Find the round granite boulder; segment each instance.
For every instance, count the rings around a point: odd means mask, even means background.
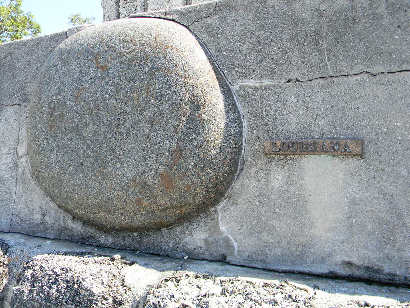
[[[29,110],[28,149],[32,175],[40,187],[53,202],[76,218],[105,230],[141,231],[166,227],[192,217],[217,204],[229,188],[238,170],[242,151],[242,120],[231,90],[207,53],[188,29],[174,22],[153,18],[136,18],[106,23],[84,29],[65,40],[52,54],[43,68],[37,87],[37,91]]]

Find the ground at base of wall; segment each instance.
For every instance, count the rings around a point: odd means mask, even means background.
[[[0,233],[0,307],[185,307],[369,307],[410,307],[410,290],[406,288],[376,284],[363,283],[292,274],[286,274],[229,265],[223,263],[161,257],[126,251],[92,247],[64,241],[50,240],[9,233]]]

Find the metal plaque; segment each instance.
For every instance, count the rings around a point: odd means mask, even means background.
[[[351,156],[362,156],[363,152],[363,141],[355,139],[313,139],[309,140],[287,140],[267,141],[264,145],[264,151],[266,155],[328,155]]]

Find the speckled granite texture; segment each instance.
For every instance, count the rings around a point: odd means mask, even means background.
[[[28,151],[32,174],[43,191],[59,206],[77,218],[105,230],[121,230],[140,231],[163,228],[196,216],[220,201],[232,183],[238,170],[242,152],[242,121],[233,96],[220,74],[215,72],[204,51],[189,30],[175,22],[152,18],[137,18],[112,22],[88,28],[68,38],[55,50],[43,68],[29,114]]]
[[[0,46],[0,63],[6,74],[0,74],[0,136],[5,136],[1,147],[0,186],[0,230],[64,239],[101,246],[131,249],[169,256],[219,260],[231,263],[277,270],[409,284],[409,172],[410,130],[408,116],[410,91],[409,2],[404,0],[386,1],[269,1],[221,0],[164,11],[148,12],[143,14],[174,20],[188,27],[212,55],[214,71],[223,74],[237,101],[243,115],[244,154],[242,171],[218,204],[193,217],[171,227],[142,232],[117,231],[105,232],[74,217],[56,205],[37,184],[32,175],[27,151],[28,142],[29,106],[35,96],[33,89],[40,75],[40,67],[47,64],[54,49],[67,37],[69,32]],[[311,139],[315,138],[355,138],[364,140],[364,153],[362,158],[331,157],[327,156],[268,157],[263,154],[263,143],[269,140]],[[109,61],[101,56],[98,63],[103,68]]]
[[[172,8],[198,4],[203,2],[207,2],[210,0],[101,0],[101,4],[103,8],[104,15],[103,17],[104,21],[109,21],[117,19],[120,17],[126,17],[133,13],[140,12],[147,12],[168,9]]]

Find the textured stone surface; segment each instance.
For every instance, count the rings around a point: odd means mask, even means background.
[[[53,241],[9,233],[1,233],[0,243],[8,246],[7,255],[9,262],[9,278],[2,293],[0,289],[0,307],[136,307],[143,298],[148,289],[168,275],[169,271],[175,270],[180,266],[180,262],[164,258],[155,258],[145,255],[140,256],[134,252],[113,250],[80,245],[74,243],[59,241]]]
[[[2,301],[2,293],[3,289],[7,283],[8,281],[8,265],[9,261],[7,256],[6,254],[8,249],[8,245],[4,242],[0,240],[0,304]]]
[[[16,188],[17,153],[17,149],[19,130],[20,106],[8,106],[0,105],[0,138],[1,142],[0,151],[0,202],[1,212],[4,218],[7,214],[8,219],[0,219],[0,229],[7,231],[10,226],[10,218],[11,209],[14,204]]]
[[[261,279],[261,275],[256,275],[252,277],[223,277],[206,274],[200,274],[196,272],[179,272],[171,276],[164,278],[156,287],[149,290],[144,307],[184,307],[199,307],[203,308],[212,307],[250,307],[254,308],[261,307],[344,307],[371,307],[375,308],[390,307],[408,307],[409,303],[392,300],[384,299],[377,295],[372,297],[342,294],[352,290],[348,288],[331,295],[316,285],[312,288],[303,283],[287,280],[273,280]]]
[[[243,280],[238,278],[221,278],[213,276],[193,273],[178,273],[176,275],[163,279],[159,285],[148,292],[145,307],[168,307],[182,303],[183,307],[270,307],[274,306],[287,307],[310,307],[313,300],[313,293],[306,289],[300,288],[288,282],[273,283],[269,283],[265,281],[256,282]]]
[[[38,187],[31,177],[26,152],[26,115],[22,113],[19,146],[17,184],[15,204],[1,203],[0,226],[8,226],[7,230],[104,246],[136,249],[163,255],[219,260],[273,269],[405,283],[409,282],[408,261],[409,198],[408,191],[408,120],[403,118],[408,112],[410,58],[409,51],[408,1],[334,1],[325,3],[318,1],[269,1],[255,2],[238,0],[212,2],[154,14],[174,19],[189,26],[210,49],[224,73],[233,84],[234,91],[242,108],[247,126],[244,170],[220,205],[183,224],[150,232],[102,232],[74,218],[56,206]],[[304,138],[332,138],[361,137],[365,143],[363,159],[347,159],[326,157],[268,158],[262,153],[265,140]],[[8,44],[0,47],[0,55],[11,52],[23,58],[0,57],[2,67],[16,68],[16,84],[8,80],[14,76],[9,72],[3,75],[0,99],[14,95],[16,89],[26,89],[26,94],[16,96],[15,102],[25,104],[33,92],[20,83],[32,84],[38,74],[35,68],[44,64],[45,55],[56,47],[51,37]],[[15,179],[14,169],[1,170],[1,176]]]
[[[63,32],[31,40],[23,40],[1,45],[0,51],[0,61],[1,65],[0,74],[0,214],[0,226],[1,230],[8,231],[10,227],[15,199],[18,161],[17,152],[17,148],[19,140],[19,134],[22,109],[28,102],[32,87],[33,82],[38,74],[44,60],[55,47],[58,44],[67,37],[66,32]]]
[[[410,22],[408,15],[410,4],[407,0],[384,1],[380,0],[349,1],[341,0],[323,2],[318,0],[308,1],[304,0],[288,1],[269,0],[265,1],[235,0],[220,0],[202,3],[198,5],[152,13],[152,15],[173,19],[189,27],[208,47],[215,57],[216,61],[232,83],[249,82],[282,82],[295,79],[304,80],[320,77],[358,73],[363,71],[378,72],[408,69],[410,64]]]
[[[22,40],[4,44],[0,47],[0,60],[2,64],[0,78],[0,105],[16,106],[21,105],[27,105],[33,89],[33,84],[37,78],[44,62],[57,45],[61,43],[68,35],[66,31],[54,34],[45,36],[34,39]]]
[[[120,0],[119,3],[118,14],[120,17],[126,15],[127,15],[131,12],[144,12],[146,11],[146,7],[144,4],[145,1],[144,0],[136,1],[128,1]]]
[[[105,21],[109,21],[114,20],[119,18],[119,4],[120,0],[101,0],[101,5],[103,9],[103,20]]]
[[[0,214],[0,229],[7,232],[13,222],[13,215],[15,208],[19,206],[15,201],[15,197],[17,190],[17,185],[18,178],[17,174],[19,162],[24,156],[17,153],[20,142],[20,134],[24,133],[21,128],[21,122],[24,122],[24,111],[29,102],[30,97],[33,89],[33,84],[38,76],[42,65],[53,49],[71,34],[82,28],[78,27],[68,32],[63,32],[41,37],[34,39],[22,40],[4,44],[0,47],[0,65],[1,69],[0,78]]]
[[[174,259],[81,245],[63,241],[49,240],[9,233],[0,233],[0,239],[9,245],[8,254],[12,260],[26,256],[23,262],[11,268],[11,276],[5,288],[3,307],[168,307],[265,307],[277,306],[284,307],[408,307],[410,298],[408,290],[404,288],[328,279],[291,274],[283,274],[235,266],[214,262]],[[0,306],[2,301],[0,292]]]
[[[120,0],[119,5],[119,13],[120,17],[128,16],[133,13],[138,12],[142,12],[153,11],[163,9],[167,9],[177,7],[181,7],[185,5],[185,0],[127,0]]]
[[[174,8],[181,7],[188,5],[196,4],[207,1],[209,0],[104,0],[103,3],[104,16],[104,20],[111,20],[119,18],[123,18],[135,13],[140,12],[146,12],[155,11]],[[112,12],[118,12],[118,18],[110,18],[115,14]],[[113,10],[114,7],[118,7],[116,11]]]
[[[408,136],[410,125],[407,119],[410,91],[410,73],[398,73],[389,75],[345,77],[301,83],[274,84],[262,86],[243,85],[238,87],[237,91],[248,126],[246,161],[244,170],[233,189],[231,198],[222,210],[222,223],[235,240],[238,248],[234,262],[249,264],[251,259],[259,266],[266,266],[267,259],[273,268],[288,270],[304,267],[308,271],[345,273],[352,276],[385,277],[392,280],[401,279],[408,281],[408,248],[410,244],[408,235],[409,217],[410,184],[409,179],[410,162],[407,157],[410,146]],[[364,142],[364,159],[324,156],[266,157],[262,149],[263,141],[274,139],[299,139],[308,137],[315,138],[339,137],[346,138],[362,138]],[[265,243],[265,249],[261,249],[261,243]]]
[[[48,255],[36,256],[22,268],[22,272],[13,290],[11,305],[13,307],[60,307],[64,306],[85,307],[130,307],[132,302],[132,294],[131,289],[126,286],[121,276],[121,272],[127,266],[123,262],[111,259],[107,257]]]
[[[236,90],[248,128],[244,171],[232,191],[232,195],[220,210],[220,224],[233,241],[236,248],[234,256],[227,254],[229,262],[288,270],[297,269],[305,271],[339,274],[393,280],[409,279],[406,251],[410,244],[407,236],[409,223],[409,187],[408,175],[410,166],[405,154],[409,147],[408,133],[409,127],[404,117],[409,107],[408,97],[410,63],[409,38],[408,1],[366,1],[351,3],[336,1],[324,4],[318,1],[267,2],[220,0],[197,6],[152,13],[152,15],[170,18],[189,26],[208,47]],[[356,137],[365,140],[365,155],[363,160],[335,159],[325,157],[265,158],[261,149],[265,141],[275,139],[329,138]]]
[[[231,184],[237,172],[242,150],[242,123],[234,98],[225,85],[219,85],[218,78],[204,51],[189,31],[176,23],[157,19],[139,18],[123,21],[118,21],[88,28],[69,38],[55,50],[44,68],[36,97],[30,111],[30,118],[28,152],[33,176],[46,194],[59,206],[81,220],[107,230],[141,230],[162,228],[193,217],[219,202]]]

